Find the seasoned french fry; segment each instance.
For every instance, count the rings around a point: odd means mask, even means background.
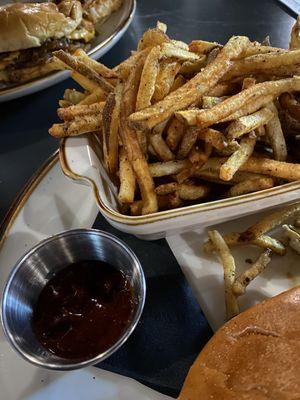
[[[174,58],[176,58],[180,60],[193,61],[198,60],[199,56],[195,53],[189,51],[177,46],[172,43],[163,43],[161,46],[161,53],[163,57]]]
[[[281,256],[286,255],[286,249],[284,245],[278,240],[272,237],[266,235],[262,235],[259,237],[251,241],[245,242],[240,241],[240,233],[236,232],[224,235],[223,238],[229,247],[233,247],[245,245],[254,245],[259,247],[263,249],[271,249],[275,253]],[[208,253],[211,253],[215,251],[214,244],[209,239],[203,246],[203,250]]]
[[[158,72],[155,84],[155,88],[152,99],[153,103],[155,103],[163,99],[170,91],[174,82],[175,77],[179,70],[180,64],[176,62],[170,62],[164,61],[160,63]]]
[[[207,186],[202,185],[186,184],[183,183],[178,186],[178,194],[181,199],[186,200],[192,200],[201,199],[207,197],[211,189]]]
[[[239,91],[239,86],[237,83],[231,82],[222,82],[217,84],[207,92],[207,96],[218,97],[227,96],[235,94]]]
[[[98,102],[100,103],[96,103],[89,105],[80,105],[82,104],[73,105],[67,108],[59,108],[57,111],[59,118],[65,121],[70,121],[77,117],[88,115],[91,115],[102,114],[105,102]]]
[[[189,124],[194,125],[195,119],[201,128],[207,127],[224,119],[238,110],[248,102],[255,101],[261,96],[272,95],[273,98],[287,91],[300,90],[300,76],[291,78],[274,81],[260,83],[250,87],[247,89],[231,97],[210,109],[206,110],[197,110],[197,115],[195,115],[195,111],[193,109],[192,118],[189,117],[191,110],[177,112],[176,115],[184,120]]]
[[[87,95],[84,99],[79,102],[80,105],[89,105],[98,102],[104,101],[106,98],[106,96],[101,88],[97,88],[99,89],[94,90],[91,94]]]
[[[205,67],[206,63],[206,56],[201,56],[195,61],[187,61],[183,63],[179,71],[180,74],[186,75],[190,75],[195,74],[200,72],[203,67]]]
[[[145,60],[145,54],[141,54],[124,85],[123,93],[120,110],[120,132],[123,144],[125,148],[128,159],[130,162],[135,173],[142,197],[143,203],[142,213],[147,214],[155,212],[158,210],[157,199],[154,187],[154,183],[149,168],[148,164],[140,147],[137,137],[136,131],[129,127],[127,122],[127,118],[135,109],[136,100],[141,76]]]
[[[151,134],[150,138],[150,142],[156,153],[162,161],[170,161],[174,159],[175,157],[171,150],[169,148],[166,143],[162,137],[162,133],[165,127],[166,123],[162,123],[162,124],[156,126],[153,130],[153,134]]]
[[[207,233],[214,246],[222,262],[224,274],[225,303],[226,305],[226,319],[229,320],[230,319],[239,313],[239,308],[235,297],[232,291],[232,286],[234,282],[235,278],[235,272],[236,268],[234,259],[226,243],[223,238],[218,231],[214,230]]]
[[[146,127],[150,129],[154,126],[167,119],[175,112],[179,110],[187,107],[196,102],[218,82],[225,73],[231,67],[230,60],[237,57],[239,55],[246,49],[249,44],[249,39],[245,37],[232,37],[229,41],[223,48],[215,60],[201,72],[176,91],[171,93],[163,100],[148,108],[135,113],[130,116],[129,120],[135,125]]]
[[[165,33],[167,32],[167,26],[166,24],[159,21],[157,21],[156,28],[160,30]]]
[[[228,146],[228,144],[225,137],[223,133],[214,129],[209,128],[204,130],[203,130],[198,133],[198,138],[205,141],[206,143],[210,143],[213,147],[219,150],[222,150]]]
[[[251,282],[253,280],[264,271],[267,266],[271,260],[271,250],[267,249],[261,254],[257,260],[253,263],[251,267],[237,277],[232,285],[232,290],[235,296],[240,296],[244,294],[246,290],[246,288]]]
[[[62,50],[57,51],[53,52],[54,55],[73,70],[81,75],[86,77],[93,82],[96,83],[99,88],[100,86],[102,90],[107,93],[113,90],[113,86],[104,78],[96,72],[85,63],[79,60],[71,55],[67,53]]]
[[[272,188],[274,185],[274,181],[272,178],[266,177],[262,177],[264,178],[259,178],[251,180],[247,180],[236,184],[236,185],[232,186],[226,194],[227,197],[233,197],[238,196],[249,193],[267,189]]]
[[[185,127],[177,118],[173,117],[167,129],[166,143],[172,151],[176,151],[177,148],[183,136],[185,131]]]
[[[295,204],[285,207],[273,213],[268,215],[241,234],[240,241],[247,241],[252,240],[275,228],[275,227],[284,223],[288,218],[292,218],[299,215],[300,211],[300,203],[295,203]]]
[[[136,185],[136,181],[134,173],[125,151],[123,147],[122,149],[121,147],[119,157],[119,171],[120,185],[119,189],[118,198],[121,204],[126,203],[132,203],[134,200],[135,189]],[[142,205],[141,210],[142,212]]]
[[[233,139],[237,138],[258,128],[263,125],[267,124],[274,116],[274,113],[270,109],[265,107],[254,113],[246,116],[241,117],[236,120],[230,124],[227,130],[227,135],[229,139]]]
[[[183,136],[177,153],[177,157],[178,159],[182,159],[186,158],[191,149],[195,143],[198,137],[199,132],[198,128],[190,127],[191,128],[187,129]]]
[[[174,46],[184,49],[188,51],[189,51],[189,45],[186,43],[182,41],[178,40],[173,40],[172,38],[171,42]]]
[[[136,111],[141,110],[151,105],[151,100],[155,90],[155,86],[156,78],[158,74],[158,64],[161,53],[160,47],[157,46],[152,48],[145,61],[142,73],[136,101]]]
[[[123,86],[120,82],[116,88],[115,92],[108,95],[103,111],[102,117],[103,121],[103,150],[104,158],[108,171],[112,174],[116,173],[118,168],[118,155],[119,139],[118,134],[119,130],[119,126],[120,106]]]
[[[141,51],[133,52],[133,54],[128,58],[120,64],[113,69],[113,72],[115,72],[119,78],[123,79],[124,80],[128,78],[130,73],[132,69],[136,64],[141,56],[143,57],[147,56],[150,51],[152,46],[151,47],[147,47],[145,48]]]
[[[170,89],[170,92],[172,92],[178,89],[183,86],[186,82],[186,78],[181,75],[177,75],[175,79],[173,84]]]
[[[105,78],[116,78],[119,76],[114,71],[99,62],[94,60],[87,55],[83,49],[80,48],[75,51],[73,55],[80,61],[86,64],[86,65]]]
[[[174,175],[191,166],[191,164],[189,160],[176,160],[172,161],[165,162],[159,163],[161,162],[149,164],[149,168],[152,176],[155,177],[159,177],[171,175]]]
[[[240,166],[244,164],[251,155],[253,151],[256,141],[256,136],[253,134],[246,137],[241,140],[240,147],[237,151],[232,154],[225,163],[221,165],[220,172],[220,178],[226,181],[231,180],[236,171],[240,168]]]
[[[87,93],[83,93],[74,89],[66,89],[63,97],[66,101],[71,103],[71,104],[75,105],[79,103],[87,97]]]
[[[175,192],[178,188],[178,183],[176,182],[169,182],[171,183],[162,184],[158,186],[157,186],[155,190],[157,195],[164,195],[169,194]]]
[[[82,115],[78,117],[75,117],[72,121],[68,121],[62,124],[53,124],[49,131],[50,135],[60,138],[64,137],[81,135],[81,134],[94,132],[100,130],[102,127],[102,119],[101,114],[98,115],[93,114],[89,115]]]
[[[278,115],[277,109],[273,102],[272,102],[267,105],[267,107],[273,114],[273,118],[269,120],[266,126],[266,133],[272,147],[275,159],[281,161],[285,161],[287,157],[287,149],[285,140],[280,121]]]
[[[299,49],[300,47],[300,37],[299,33],[300,29],[300,17],[298,16],[295,23],[292,28],[290,38],[289,49],[292,50]]]
[[[91,92],[91,93],[99,89],[100,92],[101,90],[102,96],[101,100],[105,100],[106,95],[105,93],[96,83],[89,79],[85,76],[80,74],[76,71],[72,71],[71,74],[72,79],[76,82],[83,88],[89,92]]]
[[[300,105],[295,99],[291,93],[284,93],[279,97],[280,104],[283,108],[287,110],[291,117],[297,119],[295,120],[300,121]]]
[[[171,40],[164,31],[159,28],[153,28],[155,29],[150,29],[143,33],[143,34],[138,44],[137,50],[139,52],[149,47],[151,48],[153,47],[162,45],[164,43],[171,43]]]
[[[60,108],[65,108],[70,106],[74,104],[70,102],[62,99],[60,101],[59,99],[59,104]]]
[[[201,40],[193,40],[189,45],[189,50],[196,53],[202,54],[206,54],[208,53],[215,48],[222,48],[222,45],[221,45],[216,42],[209,42]]]
[[[225,99],[221,97],[209,96],[203,96],[202,101],[202,108],[205,109],[209,109],[225,100]]]

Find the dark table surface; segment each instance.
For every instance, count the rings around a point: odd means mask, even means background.
[[[131,26],[121,40],[100,60],[109,66],[114,66],[128,56],[130,50],[135,48],[138,40],[143,31],[154,25],[158,19],[168,24],[168,32],[172,38],[188,41],[199,38],[209,40],[224,42],[233,34],[246,34],[253,40],[262,40],[266,35],[270,35],[272,44],[278,46],[287,46],[293,19],[282,10],[274,0],[138,0],[137,11]],[[32,95],[9,102],[0,105],[0,222],[4,216],[17,193],[33,173],[58,146],[58,142],[46,133],[50,125],[57,119],[56,112],[58,99],[62,96],[65,88],[72,87],[73,83],[69,79],[62,83]]]

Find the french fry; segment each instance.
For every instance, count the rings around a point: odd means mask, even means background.
[[[162,133],[164,129],[166,124],[162,122],[162,124],[156,126],[153,130],[153,134],[150,135],[150,142],[155,151],[159,158],[163,161],[170,161],[174,159],[175,157],[174,155],[167,145],[162,136]]]
[[[175,79],[173,84],[170,89],[170,92],[172,92],[178,89],[183,86],[186,82],[186,78],[181,75],[177,75]]]
[[[118,157],[119,139],[118,135],[119,129],[120,104],[121,100],[123,86],[120,82],[116,88],[115,92],[108,95],[103,111],[102,115],[103,125],[103,148],[104,160],[106,164],[107,169],[111,174],[115,174],[118,169]]]
[[[86,76],[80,74],[76,71],[72,71],[71,74],[71,78],[76,82],[83,88],[87,91],[92,93],[93,92],[99,89],[100,92],[101,90],[102,96],[101,100],[105,100],[106,96],[105,92],[94,82],[86,77]]]
[[[245,245],[252,245],[257,246],[263,249],[271,249],[275,253],[281,256],[286,255],[286,249],[284,245],[278,240],[274,238],[267,235],[263,235],[251,241],[245,242],[240,241],[240,236],[241,234],[237,232],[234,232],[229,234],[224,235],[223,238],[228,246],[233,247]],[[215,251],[214,243],[209,239],[203,246],[203,250],[207,253],[211,253]]]
[[[128,159],[130,162],[135,173],[140,190],[143,202],[142,213],[147,214],[155,212],[158,210],[157,199],[154,187],[154,183],[146,160],[138,142],[136,131],[130,127],[127,122],[127,118],[135,109],[136,100],[141,76],[143,70],[145,59],[145,54],[141,54],[124,85],[123,93],[121,102],[120,113],[120,132],[123,144],[125,148]]]
[[[235,94],[239,91],[239,86],[237,83],[233,82],[222,82],[217,84],[207,92],[207,96],[218,97],[227,96]]]
[[[72,121],[74,118],[82,116],[89,115],[102,114],[104,107],[105,102],[98,102],[100,103],[96,103],[89,105],[80,105],[82,104],[73,105],[67,108],[59,108],[57,111],[58,115],[61,120],[68,121]]]
[[[152,48],[145,61],[142,73],[136,101],[136,111],[141,110],[151,105],[151,100],[155,90],[155,86],[156,78],[158,74],[158,64],[161,53],[161,49],[157,46]]]
[[[226,194],[227,197],[233,197],[238,196],[249,193],[267,189],[272,188],[274,185],[274,181],[272,178],[266,177],[262,177],[264,178],[259,178],[251,180],[246,180],[242,182],[238,183],[231,187],[227,193]]]
[[[181,206],[182,206],[183,203],[178,194],[177,191],[174,192],[166,195],[158,196],[158,206],[160,210],[171,209],[177,208]]]
[[[268,215],[258,222],[252,226],[247,229],[246,231],[241,234],[240,239],[242,241],[248,241],[258,237],[270,231],[279,225],[283,224],[288,218],[292,218],[298,216],[300,212],[300,203],[295,203],[295,204],[285,207],[273,213]]]
[[[235,297],[232,291],[232,286],[234,282],[235,278],[235,272],[236,268],[234,259],[226,243],[223,238],[218,231],[214,230],[207,233],[214,246],[222,262],[224,274],[225,303],[226,305],[226,319],[229,320],[230,319],[239,313],[239,308]]]
[[[125,151],[122,147],[119,154],[119,164],[120,162],[119,171],[120,185],[119,189],[118,198],[121,204],[128,203],[132,203],[134,200],[136,181],[134,173]],[[141,206],[141,212],[142,210],[142,204]]]
[[[59,99],[59,104],[60,108],[65,108],[70,106],[74,104],[70,102],[63,99],[61,99],[60,101]]]
[[[258,128],[263,125],[267,124],[274,116],[274,113],[268,108],[265,107],[252,114],[238,118],[238,119],[231,123],[227,129],[227,136],[229,139],[233,139],[237,138]]]
[[[67,53],[62,50],[57,51],[53,52],[54,55],[73,70],[83,76],[87,77],[91,81],[95,83],[99,87],[106,93],[108,93],[113,90],[113,86],[104,78],[96,72],[85,63],[79,60],[71,55]]]
[[[273,114],[273,118],[268,121],[266,125],[266,134],[270,142],[271,146],[273,150],[274,156],[275,159],[281,161],[285,161],[287,157],[287,149],[284,135],[282,130],[280,121],[278,115],[277,109],[274,103],[272,102],[267,105],[267,107]]]
[[[165,33],[167,32],[167,26],[166,24],[159,21],[157,21],[156,28],[160,30]]]
[[[171,183],[162,184],[158,186],[157,186],[155,190],[157,195],[164,195],[169,194],[175,192],[178,188],[178,183],[176,182],[169,182]]]
[[[199,57],[196,53],[190,52],[190,51],[177,46],[172,43],[164,43],[160,46],[161,48],[161,54],[163,57],[174,58],[181,60],[190,61],[195,61],[199,59]]]
[[[179,70],[179,73],[185,75],[192,75],[200,72],[203,67],[205,67],[206,63],[206,56],[201,56],[195,61],[188,61],[184,62]]]
[[[195,143],[198,137],[199,131],[197,128],[191,127],[187,129],[183,136],[177,153],[177,157],[178,159],[182,159],[186,158],[191,149]]]
[[[173,40],[172,38],[171,43],[175,46],[181,48],[185,50],[189,51],[189,45],[186,43],[182,41],[178,40]]]
[[[84,63],[90,68],[105,78],[116,78],[119,76],[114,71],[99,62],[94,60],[87,55],[83,49],[80,48],[75,51],[73,55],[80,61]]]
[[[252,264],[250,268],[249,268],[237,277],[232,285],[232,290],[235,296],[240,296],[244,294],[248,285],[259,275],[263,272],[271,260],[271,250],[267,249],[262,253],[256,261]]]
[[[173,117],[168,127],[167,126],[167,131],[166,142],[169,147],[172,151],[176,151],[177,148],[183,136],[185,131],[185,127],[177,118]]]
[[[281,107],[282,107],[287,110],[291,117],[297,119],[295,120],[300,121],[300,105],[295,99],[291,93],[283,93],[280,97],[279,99]]]
[[[192,118],[189,117],[191,110],[177,112],[176,115],[190,125],[194,125],[195,119],[201,128],[204,128],[223,120],[231,114],[237,111],[248,102],[255,101],[261,96],[266,96],[270,95],[274,98],[284,92],[289,91],[300,90],[300,77],[295,77],[291,78],[275,81],[265,82],[254,85],[231,97],[210,109],[206,110],[197,110],[197,115],[193,109]]]
[[[221,97],[209,96],[203,96],[202,101],[202,108],[205,109],[209,109],[216,105],[220,104],[221,102],[225,100],[225,99]]]
[[[79,102],[80,105],[89,105],[94,103],[97,102],[105,101],[106,97],[106,96],[101,88],[97,88],[99,89],[93,90],[91,94],[87,95],[84,99]]]
[[[163,163],[160,162],[149,164],[149,168],[152,176],[155,177],[159,177],[171,175],[174,175],[191,166],[191,164],[189,160],[173,160],[175,161],[161,162]]]
[[[113,72],[117,74],[118,77],[124,80],[128,78],[130,73],[132,69],[136,64],[142,55],[142,57],[144,57],[148,55],[148,54],[151,50],[152,46],[151,47],[147,47],[141,51],[133,52],[133,54],[128,58],[120,64],[113,69]]]
[[[185,184],[183,183],[178,186],[178,194],[181,199],[186,200],[194,200],[199,199],[206,198],[210,192],[210,188],[207,186],[203,185]]]
[[[198,133],[198,138],[205,141],[206,143],[210,143],[213,147],[219,150],[224,150],[222,149],[227,148],[228,144],[225,137],[223,133],[214,129],[210,128],[203,130]]]
[[[164,31],[159,28],[153,28],[155,29],[150,29],[143,33],[143,34],[138,44],[137,50],[139,52],[149,47],[151,48],[153,47],[162,45],[164,43],[169,43],[172,41],[171,40]]]
[[[132,124],[150,129],[154,126],[167,119],[175,112],[181,109],[185,108],[198,101],[202,95],[209,91],[223,76],[231,67],[230,60],[237,57],[239,55],[246,49],[249,44],[249,39],[245,37],[232,37],[214,61],[202,71],[180,88],[166,96],[165,99],[148,108],[132,114],[129,119]]]
[[[206,54],[208,53],[215,48],[222,48],[222,45],[221,45],[216,42],[209,42],[201,40],[193,40],[189,45],[189,50],[196,53],[201,54]]]
[[[81,135],[81,134],[94,132],[100,130],[102,127],[102,121],[101,114],[97,115],[94,114],[90,115],[82,115],[78,117],[75,117],[72,121],[68,121],[62,124],[53,124],[49,131],[50,135],[60,138],[64,137]]]
[[[244,164],[253,152],[254,147],[256,142],[256,136],[253,134],[246,137],[241,140],[240,147],[237,151],[232,154],[225,163],[221,165],[220,172],[220,178],[226,181],[231,180],[236,171],[240,168],[240,166]]]
[[[170,91],[174,82],[175,77],[179,70],[180,64],[176,62],[172,62],[162,61],[159,66],[159,70],[157,76],[155,84],[155,88],[152,99],[153,103],[155,103],[163,99]]]
[[[87,93],[83,93],[74,89],[66,89],[64,93],[63,99],[67,101],[74,105],[78,104],[79,103],[87,97]]]
[[[300,20],[299,16],[298,16],[295,23],[292,28],[290,38],[289,49],[292,50],[299,49],[300,47],[300,38],[299,33],[300,29]]]

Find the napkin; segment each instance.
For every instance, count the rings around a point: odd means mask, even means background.
[[[104,230],[117,236],[131,247],[139,259],[145,273],[147,290],[144,310],[141,319],[133,333],[127,341],[119,350],[106,360],[98,364],[97,367],[130,377],[164,394],[177,397],[183,384],[186,375],[190,367],[202,348],[211,336],[212,332],[177,262],[165,240],[149,241],[140,240],[133,236],[119,231],[110,226],[100,214],[95,222],[94,228]]]

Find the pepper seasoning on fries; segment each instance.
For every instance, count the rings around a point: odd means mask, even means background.
[[[300,180],[300,163],[290,150],[291,139],[300,127],[300,104],[298,94],[300,90],[300,44],[296,36],[298,25],[293,28],[291,35],[291,48],[287,50],[270,46],[268,41],[261,44],[243,36],[233,36],[225,45],[196,39],[189,44],[169,38],[165,24],[158,22],[156,27],[145,32],[142,36],[135,51],[122,63],[111,69],[88,57],[81,49],[70,55],[61,50],[55,53],[51,61],[51,68],[70,70],[72,78],[82,87],[82,91],[67,89],[59,104],[58,115],[62,122],[51,127],[49,133],[58,138],[97,133],[103,152],[103,163],[113,181],[119,183],[119,197],[120,209],[135,215],[146,214],[196,203],[237,196],[261,190],[268,190],[279,184]],[[282,252],[278,243],[271,241],[270,246]],[[264,235],[250,239],[262,244]]]

